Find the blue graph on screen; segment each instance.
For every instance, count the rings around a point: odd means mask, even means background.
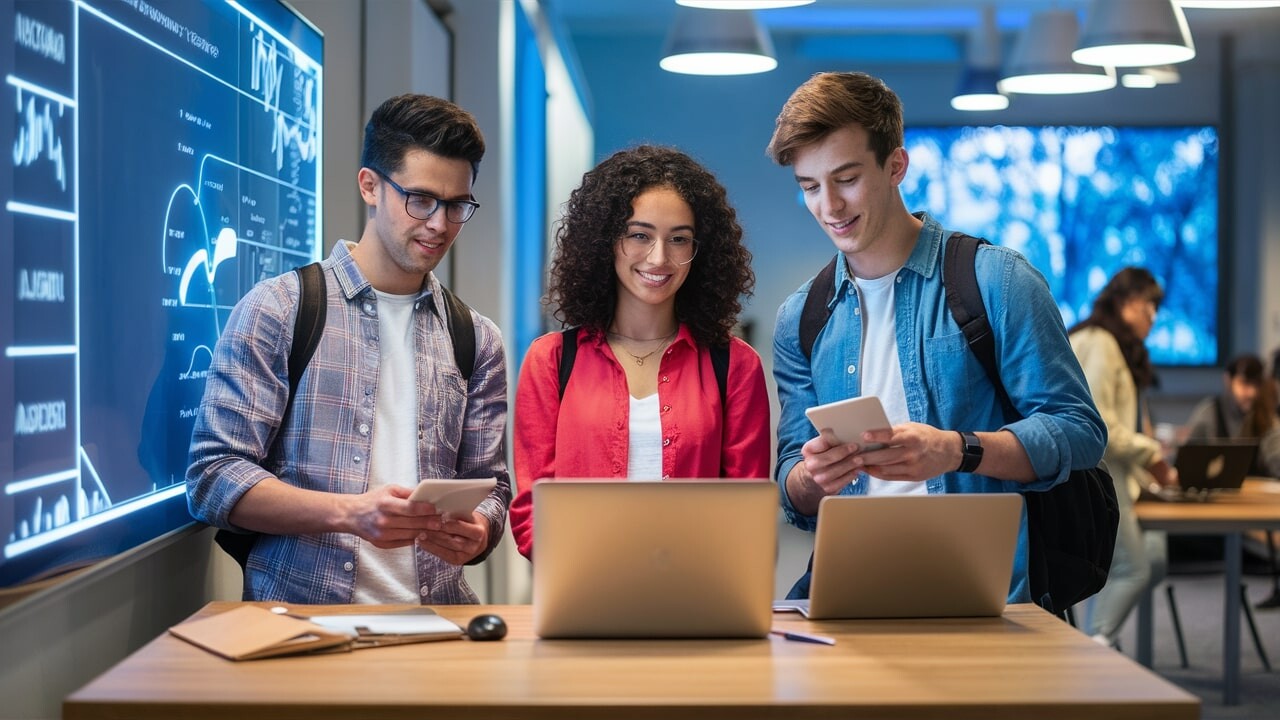
[[[275,0],[0,0],[0,32],[16,39],[14,52],[0,59],[12,108],[6,128],[12,138],[0,184],[13,240],[0,249],[0,405],[10,408],[0,418],[0,586],[113,553],[185,522],[184,476],[191,431],[215,343],[235,303],[256,282],[317,259],[320,248],[322,41],[317,31]]]

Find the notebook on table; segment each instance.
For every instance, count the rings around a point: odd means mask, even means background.
[[[770,629],[777,541],[778,494],[775,484],[761,480],[670,480],[662,482],[557,479],[534,485],[533,617],[535,634],[543,638],[763,638]]]
[[[795,608],[811,619],[834,619],[999,616],[1005,609],[1024,502],[1018,493],[884,496],[829,496],[819,504],[809,601],[793,602]]]
[[[1143,495],[1147,498],[1175,502],[1208,501],[1218,492],[1240,489],[1252,466],[1258,447],[1257,439],[1200,439],[1189,441],[1180,446],[1177,452],[1175,464],[1179,480],[1179,487],[1153,489]]]

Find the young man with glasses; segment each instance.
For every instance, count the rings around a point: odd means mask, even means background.
[[[1103,452],[1107,434],[1068,342],[1060,312],[1042,276],[1016,251],[987,244],[976,249],[976,278],[991,327],[1000,377],[1020,420],[1007,421],[1004,405],[949,311],[943,285],[943,254],[951,235],[926,213],[910,214],[898,189],[907,172],[901,102],[881,80],[862,73],[819,73],[800,86],[783,107],[766,152],[780,165],[790,167],[808,210],[836,247],[831,297],[818,306],[829,313],[808,354],[801,349],[801,320],[813,279],[785,300],[778,313],[774,344],[774,369],[781,409],[776,475],[785,517],[800,529],[815,530],[820,499],[830,495],[909,494],[1044,490],[1066,479],[1072,470],[1095,467]],[[829,431],[817,433],[804,413],[807,408],[853,397],[879,396],[893,428],[869,432],[852,444],[840,444]],[[1029,602],[1026,531],[1023,527],[1008,595],[1009,602]],[[792,588],[792,598],[808,597],[808,573]],[[872,442],[887,447],[862,450]]]
[[[761,361],[750,345],[733,335],[742,297],[755,283],[739,223],[720,182],[695,160],[675,149],[641,145],[615,153],[586,174],[566,204],[551,265],[547,300],[568,329],[535,339],[525,357],[516,396],[514,464],[519,491],[511,509],[513,536],[522,555],[533,558],[533,483],[547,478],[584,477],[660,480],[667,478],[768,478],[770,455],[769,404]]]
[[[374,111],[367,125],[357,186],[369,212],[360,242],[338,242],[322,265],[326,292],[324,332],[290,403],[289,361],[300,294],[299,276],[291,272],[256,285],[236,306],[218,342],[195,428],[187,479],[189,507],[195,518],[221,528],[258,534],[245,567],[245,599],[299,603],[475,603],[478,598],[462,577],[463,565],[481,562],[501,539],[511,494],[505,463],[506,369],[500,334],[494,323],[466,307],[474,326],[475,359],[468,378],[455,360],[444,289],[432,273],[478,206],[471,193],[485,144],[473,116],[451,103],[430,96],[406,95],[389,99]],[[468,518],[444,518],[431,505],[407,499],[421,478],[497,478],[496,487]]]

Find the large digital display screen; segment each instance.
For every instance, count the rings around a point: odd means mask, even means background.
[[[13,585],[105,557],[189,523],[183,481],[192,427],[216,340],[234,304],[254,283],[320,257],[322,35],[278,0],[0,0],[0,37],[12,38],[0,52],[8,109],[1,116],[0,198],[4,205],[0,259],[0,585]]]
[[[1219,141],[1214,127],[963,126],[906,128],[909,170],[901,187],[908,209],[928,211],[944,225],[1019,250],[1046,277],[1068,327],[1089,315],[1094,298],[1112,275],[1125,266],[1144,266],[1158,278],[1166,295],[1147,343],[1154,363],[1173,366],[1216,366],[1220,363],[1219,170]]]

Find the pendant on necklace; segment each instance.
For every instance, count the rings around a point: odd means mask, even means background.
[[[636,357],[634,355],[637,366],[643,366],[645,357]]]

